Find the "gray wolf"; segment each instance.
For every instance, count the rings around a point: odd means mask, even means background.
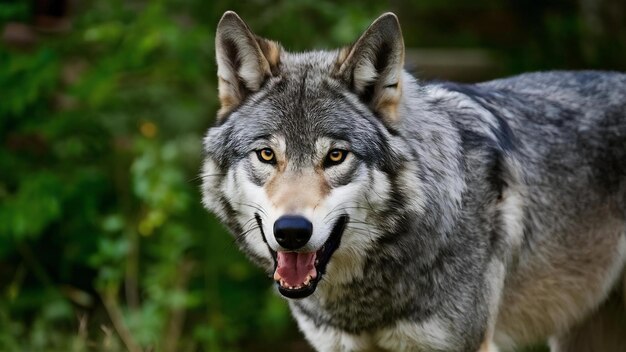
[[[421,82],[403,70],[404,46],[399,22],[393,13],[382,14],[353,45],[336,50],[288,53],[278,43],[256,36],[234,12],[226,12],[217,27],[216,49],[221,107],[215,126],[209,129],[204,141],[203,202],[231,231],[239,247],[274,280],[306,338],[318,351],[504,351],[547,340],[553,351],[626,351],[626,330],[624,310],[624,266],[626,254],[626,74],[590,71],[533,73],[471,85]]]

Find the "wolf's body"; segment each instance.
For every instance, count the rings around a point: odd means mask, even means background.
[[[626,351],[626,332],[623,289],[626,252],[626,74],[599,72],[553,72],[528,74],[474,85],[419,82],[402,70],[403,46],[396,18],[388,13],[377,20],[352,47],[336,51],[289,54],[274,43],[254,36],[234,13],[227,13],[218,27],[217,49],[222,107],[218,125],[210,129],[204,144],[207,154],[203,174],[204,203],[228,225],[243,250],[279,282],[279,292],[288,297],[291,310],[305,336],[319,351],[485,351],[504,350],[549,339],[553,351]],[[297,248],[286,248],[276,233],[276,222],[287,214],[308,219],[312,225],[309,241]],[[345,160],[327,163],[332,150],[340,150]],[[273,160],[260,159],[262,150],[270,150]],[[300,262],[315,259],[315,266]]]

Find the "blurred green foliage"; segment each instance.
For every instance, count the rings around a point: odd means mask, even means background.
[[[499,51],[507,72],[538,68],[606,67],[624,69],[624,51],[602,51],[606,38],[572,48],[578,37],[594,37],[585,31],[579,12],[556,1],[521,16],[520,22],[504,24],[511,38],[503,38],[497,28],[489,29],[468,19],[468,14],[487,13],[497,27],[499,15],[514,20],[520,5],[482,0],[469,5],[459,0],[385,3],[320,0],[230,2],[222,0],[168,0],[146,1],[99,0],[79,5],[73,12],[71,30],[52,35],[39,32],[37,44],[25,50],[0,46],[0,350],[142,350],[175,351],[299,350],[304,345],[290,342],[297,334],[285,304],[271,291],[269,281],[242,256],[218,222],[201,207],[198,178],[202,136],[217,110],[213,39],[215,25],[224,11],[233,8],[260,34],[280,40],[288,50],[335,47],[352,41],[381,11],[396,10],[401,16],[408,46],[485,46]],[[13,21],[31,21],[31,1],[0,3],[0,25]],[[539,22],[529,32],[524,21],[530,17]],[[466,23],[465,28],[450,30],[449,23]]]

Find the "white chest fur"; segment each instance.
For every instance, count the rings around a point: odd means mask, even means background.
[[[390,351],[426,351],[434,349],[449,350],[455,343],[441,320],[433,319],[420,323],[406,322],[398,322],[392,327],[377,330],[373,332],[361,334],[352,334],[327,326],[317,326],[307,317],[294,311],[294,315],[301,330],[316,350],[326,352],[357,352]]]

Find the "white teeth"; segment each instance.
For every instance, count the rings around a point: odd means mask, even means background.
[[[278,281],[282,279],[280,275],[279,275],[277,271],[275,273],[274,271],[273,279],[276,281]]]
[[[280,286],[289,289],[301,289],[307,286],[309,286],[313,277],[312,275],[307,275],[307,276],[304,282],[301,284],[294,286],[289,285],[281,278],[278,279]]]

